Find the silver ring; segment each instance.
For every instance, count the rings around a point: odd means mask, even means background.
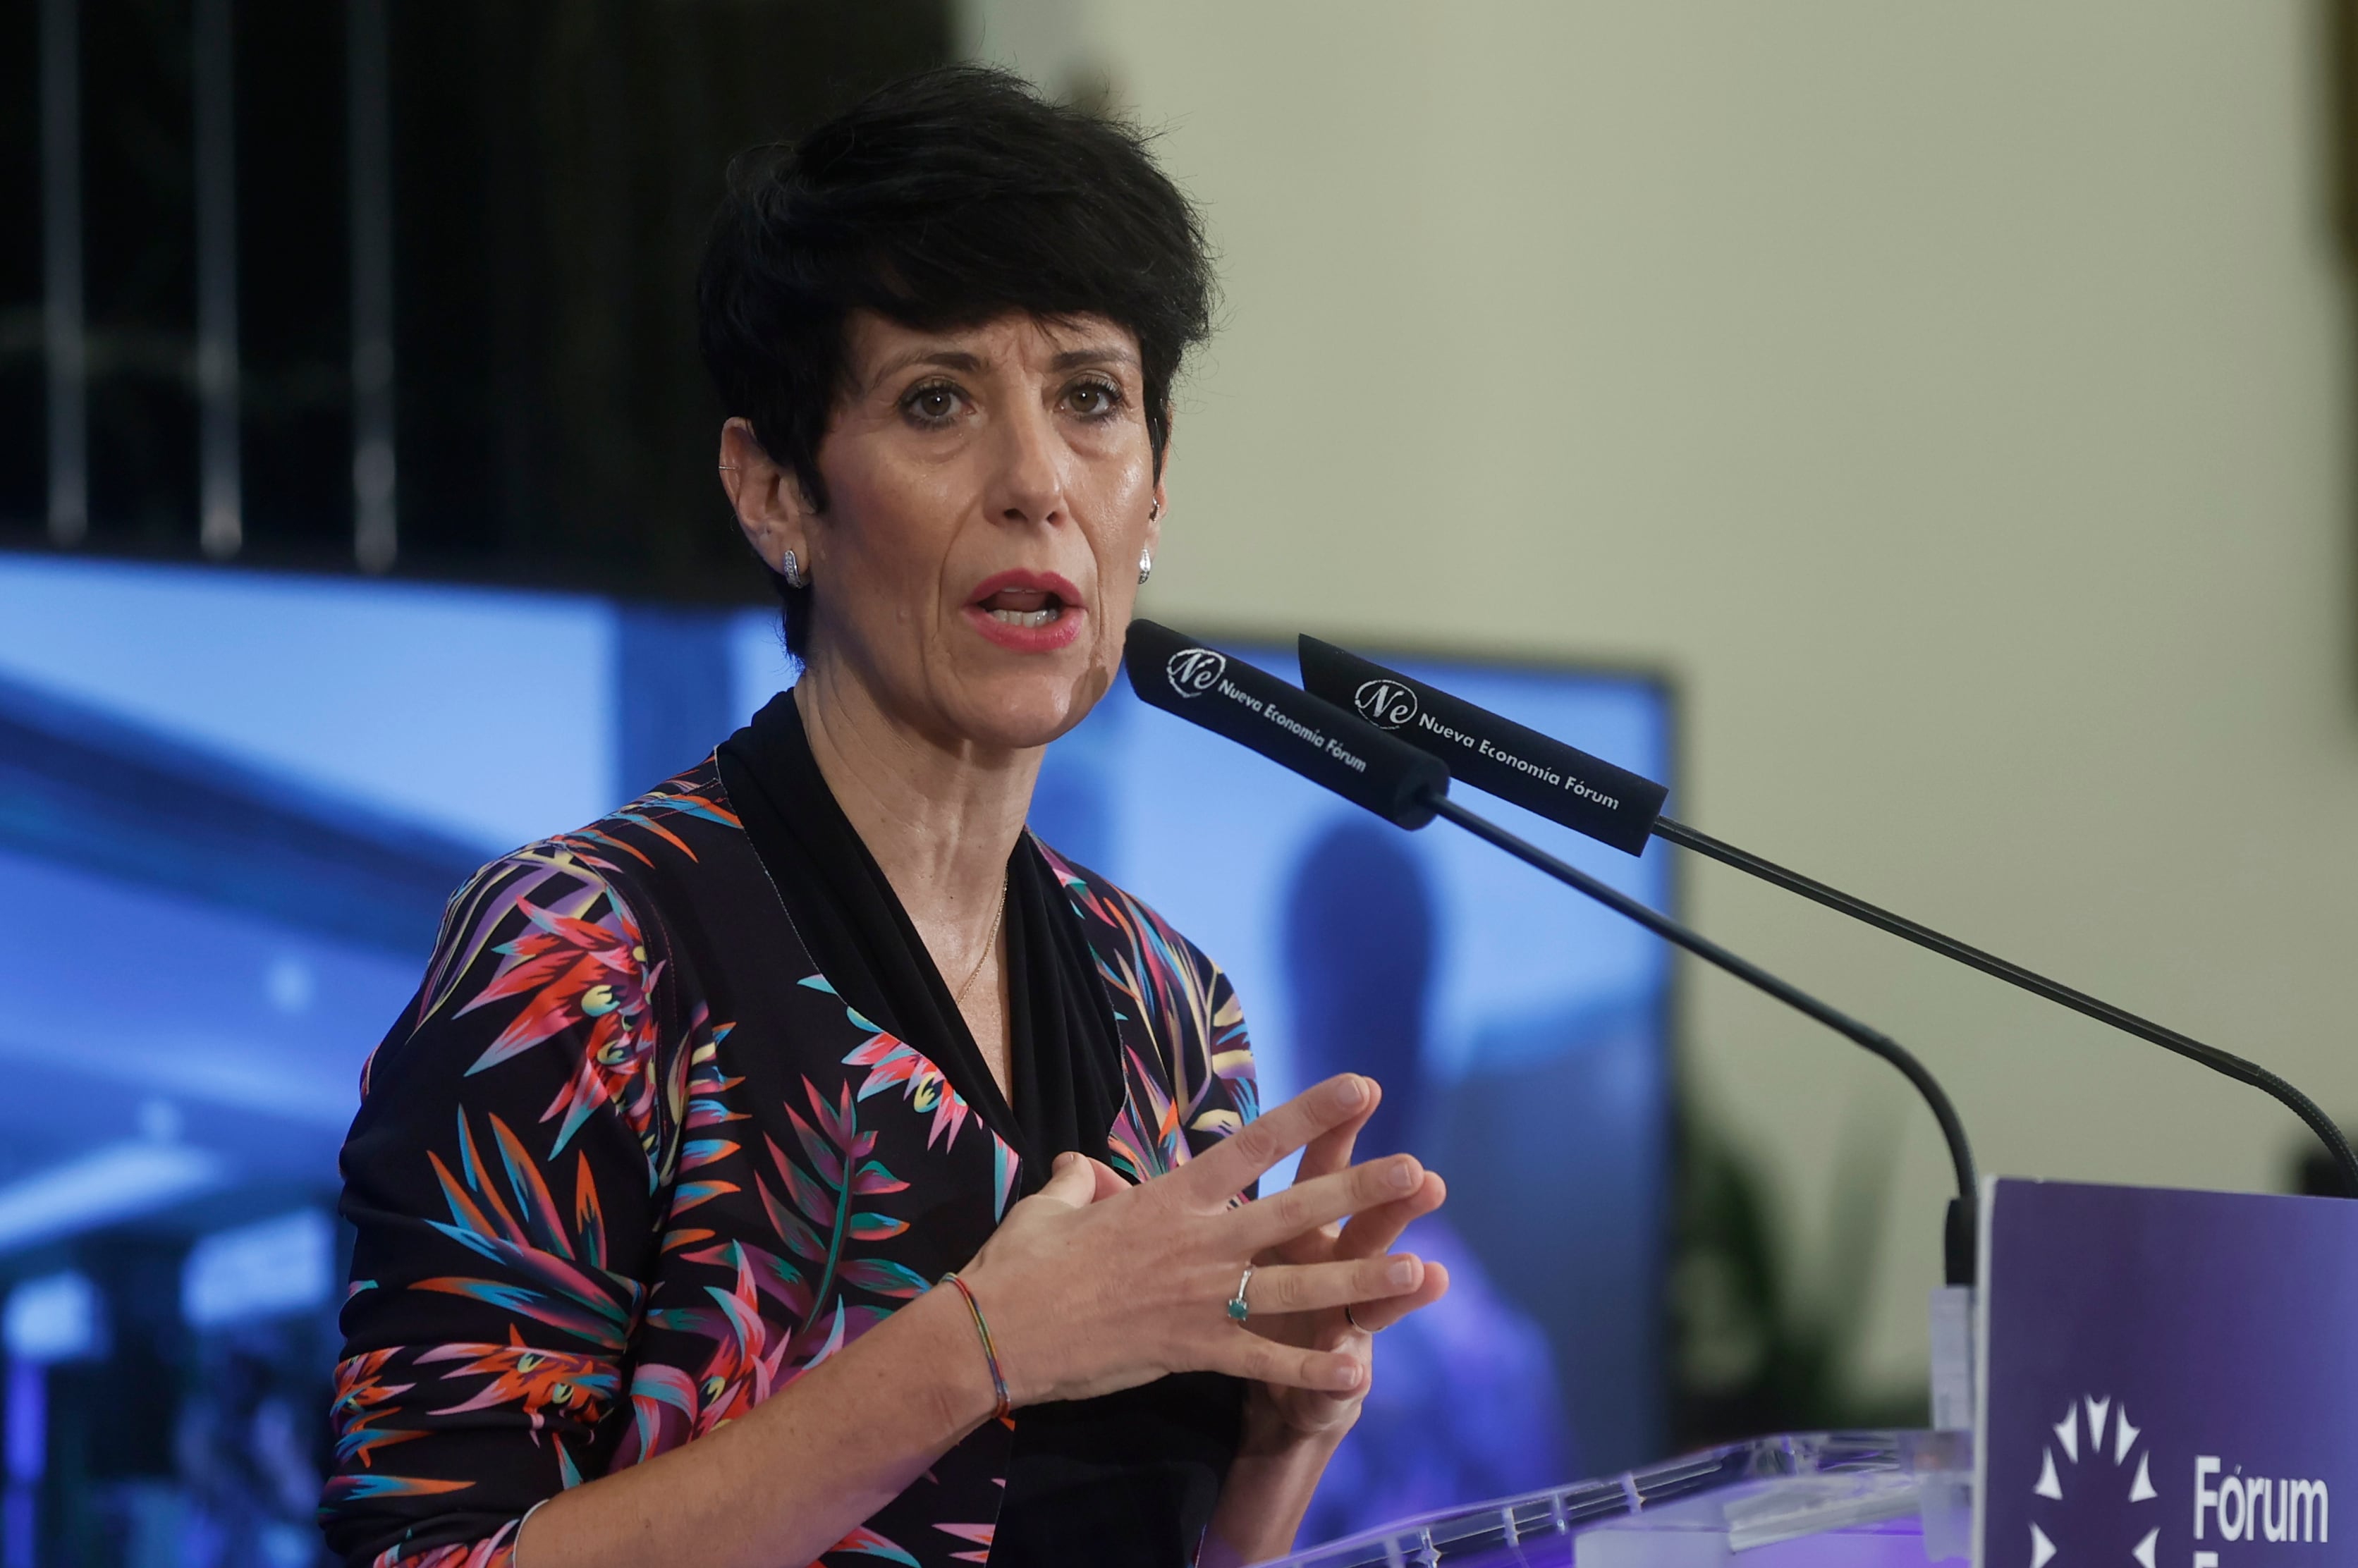
[[[1343,1309],[1347,1321],[1352,1328],[1363,1333],[1373,1333],[1366,1328],[1357,1320],[1350,1303],[1346,1303]]]
[[[1231,1321],[1242,1325],[1248,1322],[1250,1309],[1245,1293],[1255,1269],[1249,1265],[1244,1271],[1235,1295],[1227,1303],[1227,1313]]]

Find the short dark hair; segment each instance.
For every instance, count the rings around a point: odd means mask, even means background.
[[[970,325],[1013,308],[1051,319],[1098,314],[1136,334],[1141,353],[1145,416],[1157,472],[1168,440],[1173,385],[1186,351],[1207,336],[1214,296],[1210,257],[1197,211],[1149,156],[1146,135],[1131,124],[1044,100],[1018,76],[968,64],[932,70],[890,84],[790,146],[763,148],[737,159],[698,273],[698,308],[702,354],[729,415],[746,416],[763,448],[798,479],[816,507],[829,503],[816,459],[846,378],[846,319],[861,308],[919,330]],[[811,600],[773,569],[793,654],[805,653]]]

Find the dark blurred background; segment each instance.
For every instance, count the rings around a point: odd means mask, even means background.
[[[706,462],[718,417],[696,355],[690,291],[696,256],[731,154],[795,134],[888,78],[951,58],[954,21],[946,0],[504,0],[492,5],[444,0],[21,0],[0,15],[0,426],[18,434],[0,445],[0,545],[81,544],[108,553],[610,588],[690,600],[755,595]],[[59,430],[45,386],[79,362],[86,423]],[[45,276],[79,270],[80,304],[45,297]],[[79,175],[44,196],[44,166]]]

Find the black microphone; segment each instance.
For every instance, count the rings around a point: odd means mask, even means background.
[[[1314,637],[1299,638],[1299,657],[1303,687],[1444,760],[1452,776],[1634,856],[1641,854],[1667,798],[1666,787]]]
[[[1942,1246],[1947,1283],[1972,1283],[1974,1267],[1975,1170],[1965,1132],[1944,1090],[1915,1057],[1895,1042],[1633,898],[1446,798],[1450,773],[1439,761],[1344,708],[1244,662],[1150,621],[1132,622],[1124,659],[1133,690],[1149,704],[1238,742],[1409,829],[1420,828],[1439,815],[1842,1034],[1895,1066],[1911,1082],[1932,1111],[1951,1155],[1959,1195],[1948,1208]]]
[[[1662,815],[1664,788],[1360,655],[1305,635],[1299,642],[1304,687],[1338,703],[1347,703],[1372,722],[1448,762],[1454,776],[1627,852],[1641,854],[1648,836],[1678,844],[2189,1058],[2275,1098],[2293,1111],[2326,1146],[2351,1195],[2358,1197],[2358,1159],[2342,1129],[2296,1086],[2259,1065],[1730,845]]]
[[[1421,828],[1433,818],[1434,802],[1446,795],[1450,774],[1444,763],[1279,678],[1149,620],[1131,622],[1124,658],[1133,690],[1142,700],[1248,747],[1406,829]]]

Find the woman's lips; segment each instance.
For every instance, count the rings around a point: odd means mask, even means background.
[[[1078,590],[1067,580],[1055,574],[1016,570],[998,573],[977,586],[963,611],[971,625],[987,639],[1011,651],[1030,653],[1054,651],[1070,645],[1079,635],[1084,613]]]

